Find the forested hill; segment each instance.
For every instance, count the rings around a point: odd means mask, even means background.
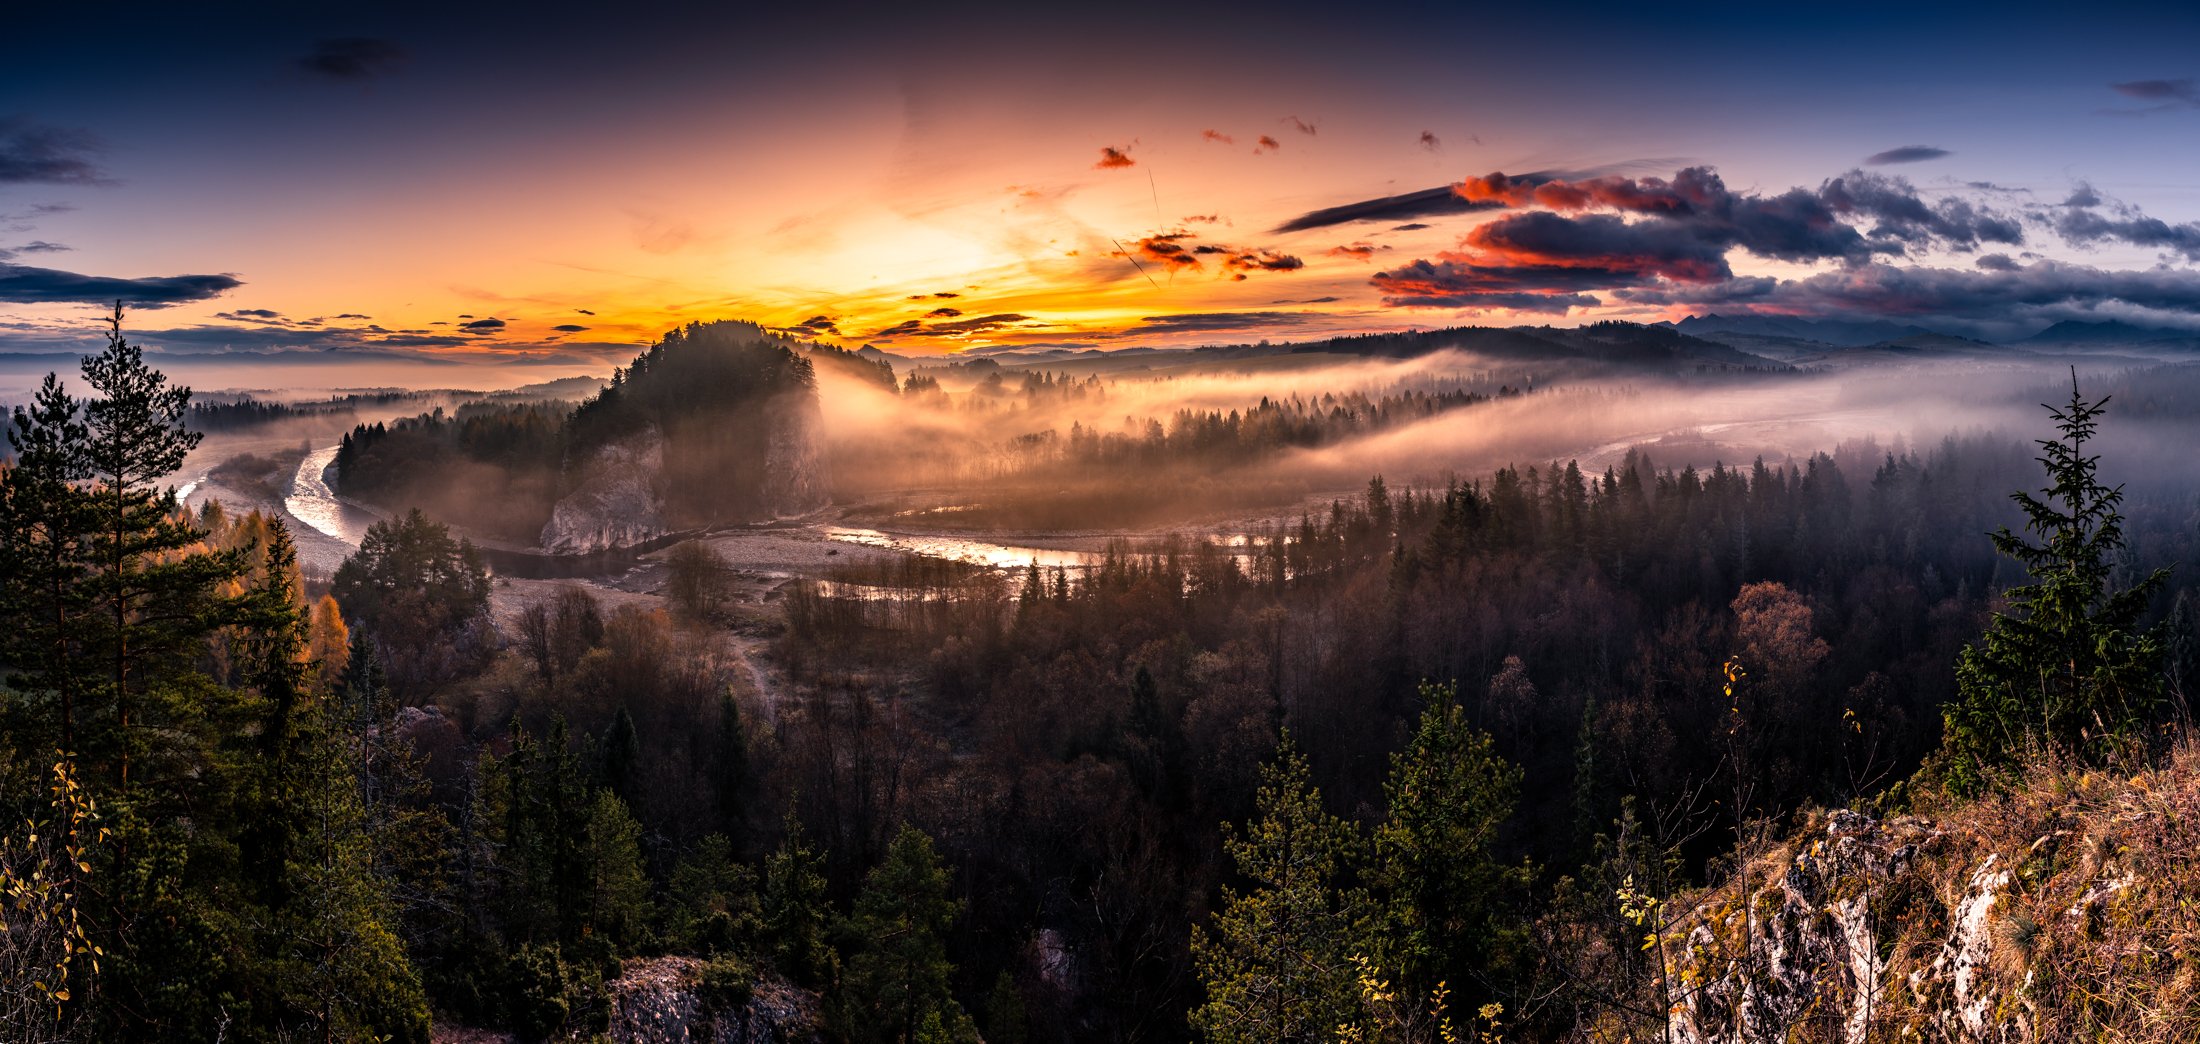
[[[650,539],[662,532],[813,508],[823,497],[822,459],[815,446],[819,419],[813,366],[795,344],[748,323],[716,322],[676,329],[615,373],[610,384],[574,408],[558,401],[514,404],[480,402],[390,423],[358,426],[345,438],[336,461],[338,487],[346,494],[392,510],[415,508],[485,535],[579,550]],[[612,532],[621,523],[633,532]]]
[[[822,458],[812,444],[820,426],[814,369],[794,343],[746,322],[697,323],[671,332],[614,375],[611,385],[575,410],[566,427],[566,490],[582,492],[593,478],[590,465],[600,452],[653,431],[663,438],[659,488],[666,520],[673,527],[686,528],[816,506],[822,495]]]

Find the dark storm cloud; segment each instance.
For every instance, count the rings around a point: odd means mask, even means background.
[[[1523,305],[1499,303],[1529,301],[1529,311],[1563,312],[1570,307],[1592,307],[1599,301],[1580,292],[1642,282],[1640,273],[1589,267],[1516,266],[1484,264],[1453,254],[1434,261],[1419,259],[1398,268],[1376,273],[1369,282],[1384,293],[1384,304],[1394,307],[1425,308],[1519,308]]]
[[[560,324],[552,328],[555,332],[568,333],[581,332],[589,329],[589,327],[576,324]]]
[[[1394,221],[1431,216],[1448,215],[1500,209],[1502,203],[1479,203],[1460,198],[1449,185],[1415,192],[1355,202],[1308,212],[1277,226],[1273,231],[1279,234],[1296,232],[1364,221]]]
[[[346,37],[318,40],[312,52],[298,60],[298,65],[306,71],[339,80],[364,80],[392,71],[403,62],[406,53],[394,43],[384,39],[365,37]]]
[[[2170,269],[2119,271],[2044,260],[2027,265],[1968,270],[1902,266],[1878,263],[1848,267],[1770,285],[1754,282],[1745,296],[1724,284],[1700,288],[1678,287],[1618,291],[1615,297],[1637,303],[1669,305],[1720,304],[1749,299],[1753,310],[1792,315],[1861,315],[1922,319],[1941,318],[1989,322],[2100,317],[2105,309],[2137,309],[2187,321],[2200,316],[2200,272]]]
[[[461,324],[462,329],[484,333],[504,329],[507,325],[505,321],[497,318],[487,318],[474,320]]]
[[[0,301],[23,303],[66,303],[111,304],[118,300],[144,308],[159,308],[217,297],[244,284],[229,274],[207,274],[136,278],[102,277],[20,265],[0,264]]]
[[[1711,167],[1682,168],[1671,178],[1608,175],[1583,178],[1492,173],[1453,185],[1453,195],[1475,206],[1517,208],[1515,212],[1477,226],[1463,236],[1459,250],[1376,275],[1372,281],[1392,307],[1489,307],[1494,299],[1516,300],[1523,294],[1574,300],[1527,302],[1549,312],[1580,304],[1591,291],[1629,291],[1622,298],[1639,303],[1670,303],[1690,299],[1690,288],[1718,287],[1718,295],[1762,295],[1771,284],[1735,281],[1727,255],[1737,249],[1773,260],[1864,266],[1885,255],[1903,257],[1931,249],[1970,251],[1985,243],[2022,244],[2021,217],[1953,195],[1929,201],[1903,178],[1857,170],[1829,179],[1814,190],[1797,188],[1773,195],[1731,190]]]
[[[1729,245],[1681,223],[1661,221],[1630,222],[1619,216],[1607,214],[1568,217],[1545,211],[1535,211],[1502,217],[1471,230],[1465,241],[1479,259],[1490,259],[1510,265],[1581,268],[1699,283],[1720,281],[1732,275],[1724,258]]]
[[[1314,313],[1256,311],[1242,312],[1189,313],[1145,317],[1141,318],[1142,330],[1165,332],[1205,332],[1279,326],[1302,325],[1322,317]]]
[[[95,185],[108,183],[108,179],[91,158],[100,148],[98,140],[87,132],[41,125],[23,117],[0,117],[0,184],[64,184]]]
[[[2091,246],[2106,242],[2119,242],[2141,247],[2164,249],[2179,254],[2189,261],[2200,261],[2200,222],[2173,224],[2146,215],[2133,206],[2106,202],[2089,184],[2081,183],[2062,207],[2046,211],[2044,221],[2058,235],[2074,245]],[[2103,215],[2099,210],[2106,207],[2114,216]]]
[[[1921,162],[1942,158],[1952,154],[1949,150],[1928,146],[1913,145],[1899,147],[1876,153],[1864,159],[1864,165],[1875,166]]]

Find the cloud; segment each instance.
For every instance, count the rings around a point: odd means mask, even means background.
[[[64,252],[74,249],[66,245],[40,240],[35,240],[11,249],[13,253],[41,253]]]
[[[1160,265],[1169,270],[1180,268],[1199,268],[1200,264],[1191,247],[1185,244],[1192,237],[1189,232],[1177,231],[1146,236],[1138,240],[1130,254]]]
[[[1241,312],[1187,313],[1142,317],[1141,330],[1159,332],[1202,332],[1280,326],[1302,325],[1323,317],[1318,313],[1255,311]]]
[[[595,316],[597,314],[593,311],[588,309],[577,308],[573,310],[579,314],[591,316]]]
[[[1127,154],[1130,146],[1103,146],[1100,150],[1101,158],[1095,165],[1095,169],[1116,169],[1134,166],[1136,162]]]
[[[2140,100],[2164,103],[2158,108],[2200,108],[2200,84],[2191,78],[2130,81],[2112,84],[2111,89],[2124,96]]]
[[[1234,145],[1234,137],[1213,129],[1206,129],[1201,132],[1202,141],[1220,143],[1226,145]]]
[[[923,332],[923,323],[919,320],[911,319],[877,331],[872,336],[879,338],[890,338],[898,336],[919,334]]]
[[[937,292],[928,294],[910,294],[905,300],[914,301],[921,301],[929,299],[955,299],[960,297],[960,293],[952,292]]]
[[[1505,204],[1473,201],[1460,197],[1449,185],[1420,191],[1356,202],[1307,212],[1276,227],[1273,231],[1280,234],[1303,231],[1362,221],[1393,221],[1423,217],[1477,212],[1501,208]]]
[[[1270,302],[1279,305],[1302,304],[1318,304],[1335,303],[1342,299],[1334,296],[1323,296],[1309,299],[1284,299]]]
[[[994,332],[1007,327],[1038,323],[1033,317],[1017,313],[1000,313],[933,325],[924,332],[935,336],[962,337]]]
[[[2055,233],[2074,245],[2093,246],[2103,242],[2121,242],[2136,246],[2169,250],[2191,261],[2200,261],[2200,221],[2173,225],[2145,215],[2135,207],[2106,201],[2088,184],[2082,182],[2061,207],[2043,211],[2043,220]],[[2115,216],[2105,216],[2096,209],[2105,205]]]
[[[504,329],[507,324],[503,319],[493,318],[478,319],[460,324],[460,328],[465,330],[485,333]]]
[[[1377,249],[1374,245],[1364,242],[1356,242],[1335,247],[1326,252],[1331,256],[1337,256],[1365,262],[1370,261]]]
[[[834,319],[828,316],[820,314],[809,318],[795,325],[792,329],[797,332],[805,332],[813,335],[820,334],[835,336],[840,336],[840,331]]]
[[[1993,271],[2016,271],[2021,267],[2017,262],[2005,254],[1994,253],[1981,255],[1974,259],[1974,267],[1984,270]]]
[[[1875,263],[1846,267],[1794,280],[1761,279],[1747,296],[1743,311],[1788,315],[1865,315],[1919,320],[1942,319],[1998,324],[2029,323],[2139,311],[2156,320],[2191,322],[2200,318],[2200,272],[2171,269],[2117,271],[2041,259],[2029,265],[1992,266],[1968,270]],[[1672,305],[1717,304],[1728,307],[1741,300],[1728,286],[1674,287],[1618,291],[1614,296],[1634,303]]]
[[[238,309],[215,314],[217,318],[234,321],[249,322],[284,322],[281,313],[268,309]]]
[[[961,310],[951,307],[939,307],[927,313],[924,318],[931,319],[959,317],[964,314]]]
[[[589,329],[589,327],[576,324],[560,324],[552,328],[555,332],[568,333],[581,332]]]
[[[336,319],[343,320],[347,319],[356,320],[371,320],[372,316],[364,314],[354,313],[345,313],[335,316]]]
[[[1289,123],[1299,133],[1309,136],[1316,136],[1319,129],[1313,124],[1303,120],[1294,115],[1285,118],[1285,122]]]
[[[1730,191],[1713,168],[1698,166],[1681,169],[1673,178],[1606,176],[1578,179],[1538,175],[1514,178],[1498,172],[1460,182],[1453,191],[1468,202],[1516,207],[1537,206],[1557,211],[1611,210],[1684,224],[1709,241],[1742,248],[1767,258],[1792,261],[1841,260],[1860,261],[1878,254],[1900,254],[1934,245],[1970,250],[1982,242],[2021,244],[2022,230],[2018,218],[1953,196],[1928,204],[1906,179],[1856,170],[1827,180],[1815,191],[1798,188],[1773,196]],[[1849,219],[1874,222],[1861,231]]]
[[[312,52],[298,59],[298,66],[308,72],[338,80],[365,80],[390,72],[403,63],[406,55],[396,44],[385,39],[365,37],[326,38],[317,41]]]
[[[203,274],[137,278],[100,277],[22,265],[0,264],[0,301],[20,303],[76,303],[108,305],[118,300],[144,308],[162,308],[183,303],[211,299],[243,285],[242,281],[230,274]]]
[[[1256,140],[1255,154],[1279,150],[1281,146],[1279,141],[1270,135],[1262,134]]]
[[[1456,250],[1377,274],[1371,281],[1391,307],[1514,307],[1553,312],[1594,305],[1596,292],[1611,292],[1629,302],[1665,304],[1762,296],[1775,284],[1735,278],[1727,255],[1738,249],[1764,258],[1804,264],[1830,262],[1856,267],[1932,249],[1970,251],[1985,243],[2022,244],[2022,218],[1955,195],[1927,201],[1903,178],[1855,170],[1823,182],[1816,190],[1798,188],[1771,195],[1730,190],[1711,167],[1682,168],[1671,178],[1607,175],[1582,178],[1494,173],[1461,181],[1451,191],[1462,203],[1514,211],[1470,229]]]
[[[1400,232],[1423,230],[1432,227],[1429,224],[1416,222],[1394,226],[1389,230]]]
[[[1305,263],[1297,256],[1262,248],[1243,248],[1217,244],[1196,242],[1193,233],[1179,229],[1141,237],[1132,250],[1111,255],[1141,259],[1161,266],[1168,271],[1201,269],[1203,257],[1215,260],[1235,279],[1242,280],[1250,272],[1287,272],[1302,269]]]
[[[1424,130],[1419,135],[1418,142],[1421,148],[1430,152],[1435,152],[1441,149],[1441,141],[1432,131]]]
[[[1945,157],[1953,153],[1947,150],[1929,146],[1916,145],[1898,147],[1873,154],[1863,161],[1866,166],[1878,166],[1928,161]]]
[[[100,149],[100,142],[88,132],[40,125],[22,117],[0,117],[0,184],[50,184],[99,185],[111,183],[90,157]],[[67,208],[34,209],[34,214]]]

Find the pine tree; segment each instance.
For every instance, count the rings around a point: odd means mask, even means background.
[[[1230,830],[1224,845],[1249,889],[1224,888],[1222,906],[1209,927],[1195,930],[1191,955],[1207,999],[1190,1014],[1194,1028],[1217,1044],[1326,1040],[1356,1016],[1359,1000],[1356,968],[1350,959],[1366,950],[1364,918],[1368,905],[1365,893],[1350,880],[1361,839],[1353,825],[1327,812],[1310,780],[1308,763],[1286,734],[1275,763],[1263,767],[1255,818],[1242,830]]]
[[[93,527],[87,535],[85,557],[92,567],[89,588],[95,611],[84,618],[94,656],[105,665],[100,681],[111,718],[116,776],[123,787],[129,785],[132,759],[150,741],[144,734],[141,705],[150,692],[195,668],[194,650],[220,622],[212,590],[244,573],[244,557],[240,552],[188,553],[206,536],[177,511],[172,490],[158,484],[178,469],[202,436],[183,427],[191,396],[189,388],[168,386],[166,377],[146,364],[140,349],[123,338],[119,304],[110,322],[106,349],[82,361],[82,376],[95,394],[82,407],[81,472],[87,480]]]
[[[975,1040],[975,1027],[948,990],[954,969],[947,956],[944,936],[959,912],[959,904],[949,895],[949,879],[927,834],[905,827],[890,847],[884,861],[869,874],[852,913],[840,929],[851,945],[837,1000],[837,1020],[845,1037],[862,1041],[892,1041],[904,1044],[930,1039]]]
[[[2008,590],[2008,610],[1997,614],[1987,632],[1960,654],[1957,671],[1959,694],[1946,710],[1943,761],[1947,787],[1958,793],[1975,793],[2008,768],[2027,739],[2086,756],[2099,756],[2156,716],[2162,700],[2163,643],[2159,629],[2142,629],[2138,622],[2169,573],[2159,569],[2129,588],[2115,589],[2111,573],[2125,545],[2120,510],[2122,487],[2104,486],[2097,474],[2099,458],[2086,452],[2109,400],[2087,401],[2081,393],[2073,370],[2071,399],[2063,408],[2048,407],[2060,437],[2038,441],[2048,484],[2037,495],[2023,490],[2010,495],[2026,516],[2026,537],[2002,528],[1991,536],[1997,551],[2023,564],[2032,582]]]

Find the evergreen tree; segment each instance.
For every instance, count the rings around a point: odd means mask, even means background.
[[[790,808],[785,820],[781,844],[765,861],[762,905],[763,926],[770,955],[778,968],[792,980],[803,985],[819,985],[828,980],[837,969],[838,958],[827,938],[830,910],[827,904],[823,856],[807,846],[798,821]]]
[[[1522,774],[1496,754],[1490,736],[1471,727],[1452,687],[1423,686],[1420,693],[1427,706],[1406,749],[1394,755],[1386,791],[1389,816],[1374,834],[1375,879],[1382,901],[1377,930],[1380,967],[1397,974],[1412,996],[1425,996],[1438,985],[1448,985],[1454,996],[1469,1001],[1524,945],[1506,912],[1507,901],[1523,893],[1531,875],[1527,867],[1501,865],[1492,853],[1498,830],[1514,810]]]
[[[2108,487],[2097,477],[2098,457],[2085,452],[2109,400],[2087,401],[2080,392],[2073,369],[2071,399],[2063,408],[2048,407],[2060,437],[2037,441],[2048,482],[2037,495],[2023,490],[2010,495],[2026,516],[2026,537],[2002,528],[1991,536],[1998,551],[2024,565],[2032,582],[2008,590],[2008,610],[1997,614],[1984,636],[1961,652],[1957,669],[1959,697],[1946,707],[1943,764],[1947,786],[1958,793],[1975,793],[2008,767],[2026,739],[2095,757],[2156,716],[2163,698],[2161,633],[2138,622],[2168,575],[2160,569],[2129,588],[2115,589],[2111,573],[2125,545],[2120,510],[2122,486]]]
[[[1255,819],[1242,830],[1229,830],[1224,845],[1249,889],[1224,888],[1222,906],[1210,927],[1195,929],[1191,956],[1207,999],[1190,1013],[1194,1029],[1218,1044],[1328,1040],[1360,1010],[1357,971],[1351,960],[1365,951],[1366,894],[1351,881],[1353,858],[1362,841],[1354,825],[1327,812],[1311,782],[1308,762],[1286,734],[1275,762],[1263,767]]]
[[[86,544],[94,524],[90,499],[78,486],[90,476],[84,457],[85,430],[79,418],[80,404],[63,390],[56,375],[48,373],[29,408],[16,407],[7,433],[15,462],[0,470],[0,573],[11,581],[0,586],[0,663],[7,665],[6,687],[29,707],[7,706],[21,713],[8,724],[33,749],[77,750],[77,727],[85,710],[84,621],[92,610]],[[54,726],[44,735],[34,735],[30,723],[50,719]]]
[[[949,895],[949,875],[936,856],[929,836],[914,828],[904,828],[890,847],[884,861],[870,873],[842,932],[851,949],[836,998],[837,1020],[845,1037],[860,1041],[976,1040],[975,1027],[948,990],[953,968],[947,957],[944,936],[959,912],[959,904]]]

